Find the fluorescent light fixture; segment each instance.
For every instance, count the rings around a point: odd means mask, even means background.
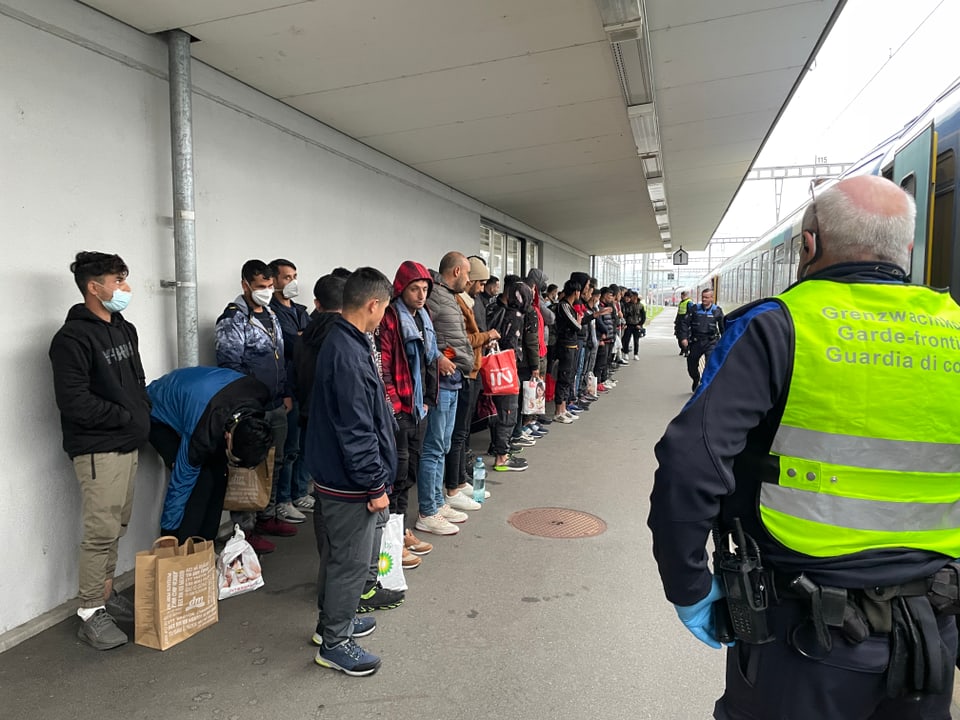
[[[656,182],[649,182],[647,186],[650,197],[652,202],[655,203],[659,201],[666,202],[664,185],[662,181]]]
[[[661,230],[660,235],[661,233],[661,237],[664,242],[670,242],[671,238],[671,233],[668,228],[667,230]]]
[[[622,26],[639,26],[642,20],[641,5],[640,0],[597,0],[596,3],[601,16],[604,27],[608,32]]]
[[[662,213],[666,212],[667,208],[665,200],[656,200],[652,202],[653,209],[655,213]]]
[[[655,218],[658,225],[663,226],[669,224],[669,218],[666,212],[660,213],[655,213]]]
[[[660,145],[656,114],[653,103],[649,102],[642,104],[628,106],[628,116],[639,155],[648,155],[658,153],[660,149]]]
[[[642,155],[641,158],[645,176],[649,180],[663,177],[662,176],[662,169],[660,163],[660,159],[658,154],[649,154],[647,155]]]

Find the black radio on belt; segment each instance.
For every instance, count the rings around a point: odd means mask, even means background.
[[[762,566],[759,549],[754,539],[745,534],[739,518],[733,518],[734,530],[721,536],[718,529],[714,527],[714,570],[723,584],[726,594],[724,600],[717,603],[717,634],[720,642],[730,642],[735,639],[752,644],[762,644],[772,641],[775,637],[768,631],[766,612],[768,605],[768,578]],[[724,617],[724,603],[729,616]],[[731,550],[731,539],[735,546]]]

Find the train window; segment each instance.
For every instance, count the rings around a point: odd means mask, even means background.
[[[748,301],[752,301],[758,298],[760,293],[760,287],[759,283],[760,279],[759,266],[759,258],[754,256],[750,262],[750,293]]]
[[[769,251],[765,251],[762,255],[760,261],[760,288],[757,297],[763,297],[769,295],[772,279],[771,257]]]
[[[892,164],[885,168],[881,171],[881,175],[892,182],[893,180],[893,166]]]
[[[796,278],[799,264],[800,248],[802,235],[794,237],[791,244],[791,255],[789,264],[788,283],[793,281]]]
[[[910,173],[902,179],[900,185],[902,189],[912,197],[916,198],[916,174]]]
[[[955,174],[955,159],[953,149],[938,155],[936,170],[936,194],[934,200],[934,208],[931,251],[929,259],[930,267],[930,286],[937,288],[953,286],[952,291],[955,298],[960,294],[953,281],[952,274],[954,253],[952,231],[954,215],[956,206],[955,202],[956,190],[954,186]]]
[[[778,293],[785,289],[788,285],[787,276],[788,263],[786,257],[786,253],[787,245],[784,243],[775,247],[773,256],[774,270],[773,286],[772,290],[774,294]]]

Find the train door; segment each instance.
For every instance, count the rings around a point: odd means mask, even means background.
[[[895,154],[893,181],[915,198],[917,210],[914,237],[914,244],[909,271],[912,283],[925,284],[929,282],[929,241],[933,215],[932,194],[934,180],[933,173],[933,159],[935,155],[937,137],[932,123]]]

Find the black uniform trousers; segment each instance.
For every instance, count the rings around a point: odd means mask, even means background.
[[[727,649],[725,693],[716,703],[713,715],[718,720],[949,720],[953,681],[950,677],[943,693],[913,698],[888,698],[886,694],[886,669],[890,654],[888,634],[875,634],[856,645],[847,642],[836,628],[831,628],[833,650],[819,661],[800,654],[791,644],[792,631],[810,617],[810,604],[794,600],[786,600],[768,609],[768,624],[777,639],[761,646],[739,642]],[[950,657],[955,657],[957,648],[957,626],[954,616],[942,615],[936,617],[941,639]]]
[[[179,528],[161,528],[161,534],[174,536],[183,543],[187,538],[195,536],[210,540],[216,539],[219,530],[227,482],[227,467],[226,446],[224,442],[206,459],[201,467],[194,486],[186,503],[182,520]],[[149,440],[168,468],[172,469],[178,453],[181,437],[172,427],[154,419],[151,423]]]
[[[700,359],[703,358],[704,363],[708,362],[710,357],[718,342],[718,336],[693,336],[688,343],[687,368],[691,380],[698,384],[701,378],[700,369]]]

